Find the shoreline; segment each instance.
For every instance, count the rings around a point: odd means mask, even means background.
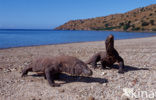
[[[55,31],[106,31],[119,32],[125,32],[138,33],[156,33],[156,31],[121,31],[109,30],[62,30],[52,29]]]
[[[22,30],[27,31],[106,31],[119,32],[126,32],[139,33],[156,33],[156,31],[122,31],[108,30],[58,30],[54,28],[55,29],[0,29],[0,31],[24,31]]]
[[[71,44],[80,43],[84,43],[97,42],[102,42],[103,41],[104,42],[106,40],[101,40],[97,41],[89,41],[75,42],[61,43],[56,44],[58,43],[54,44],[47,44],[43,45],[45,44],[41,45],[37,45],[23,46],[14,47],[4,48],[0,48],[0,50],[11,49],[19,48],[32,47],[37,47],[44,46],[57,45]],[[121,40],[126,40],[137,39],[148,38],[152,37],[156,37],[156,35],[153,36],[145,37],[132,38],[124,39],[117,39],[114,41]]]

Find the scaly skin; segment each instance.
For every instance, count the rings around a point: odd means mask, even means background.
[[[106,40],[105,43],[106,48],[106,52],[99,52],[93,55],[87,62],[87,64],[91,64],[92,66],[92,67],[96,68],[97,66],[97,62],[98,62],[100,61],[102,65],[102,68],[106,68],[106,66],[108,67],[112,67],[115,62],[117,62],[119,66],[119,71],[117,72],[122,73],[124,73],[123,69],[124,67],[124,61],[121,56],[120,57],[117,51],[114,47],[114,37],[113,35],[109,35]]]
[[[33,60],[31,64],[27,67],[23,69],[22,73],[22,77],[27,75],[27,73],[31,71],[32,72],[43,72],[43,73],[45,77],[48,81],[51,86],[59,86],[59,84],[54,83],[54,81],[57,77],[58,79],[59,74],[63,72],[73,75],[77,76],[82,75],[87,76],[91,76],[92,74],[92,72],[84,62],[80,60],[75,57],[69,56],[60,56],[56,57],[45,57],[44,59],[44,57]]]

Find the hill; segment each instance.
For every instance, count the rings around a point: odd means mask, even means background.
[[[156,4],[154,4],[146,7],[138,8],[128,12],[121,14],[115,14],[107,16],[101,17],[92,18],[88,19],[72,20],[60,26],[55,28],[57,30],[104,30],[121,31],[156,31]]]

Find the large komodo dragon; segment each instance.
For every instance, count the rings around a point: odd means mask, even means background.
[[[112,67],[115,62],[117,62],[119,65],[119,69],[118,73],[124,73],[123,69],[124,67],[124,61],[121,56],[120,57],[117,51],[114,47],[114,37],[113,35],[109,35],[106,40],[105,43],[106,48],[106,52],[102,52],[102,51],[95,54],[87,61],[87,64],[91,64],[92,66],[92,67],[96,68],[97,66],[97,62],[98,62],[100,61],[102,65],[102,67],[103,69],[107,67],[105,66],[110,67]]]
[[[45,77],[48,81],[51,86],[59,86],[59,84],[56,84],[54,81],[55,77],[61,73],[64,72],[72,75],[79,76],[79,75],[88,76],[92,75],[92,72],[84,62],[80,60],[75,57],[69,56],[59,56],[55,57],[44,57],[36,59],[33,60],[31,64],[23,69],[22,73],[22,77],[27,75],[27,74],[29,71],[34,72],[43,72],[43,73]]]

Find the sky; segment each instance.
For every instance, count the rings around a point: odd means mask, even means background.
[[[132,10],[136,8],[143,7],[153,4],[156,4],[156,0],[0,0],[0,29],[52,29],[60,25],[61,25],[70,20],[83,19],[97,17],[106,16],[111,14],[122,13]]]

